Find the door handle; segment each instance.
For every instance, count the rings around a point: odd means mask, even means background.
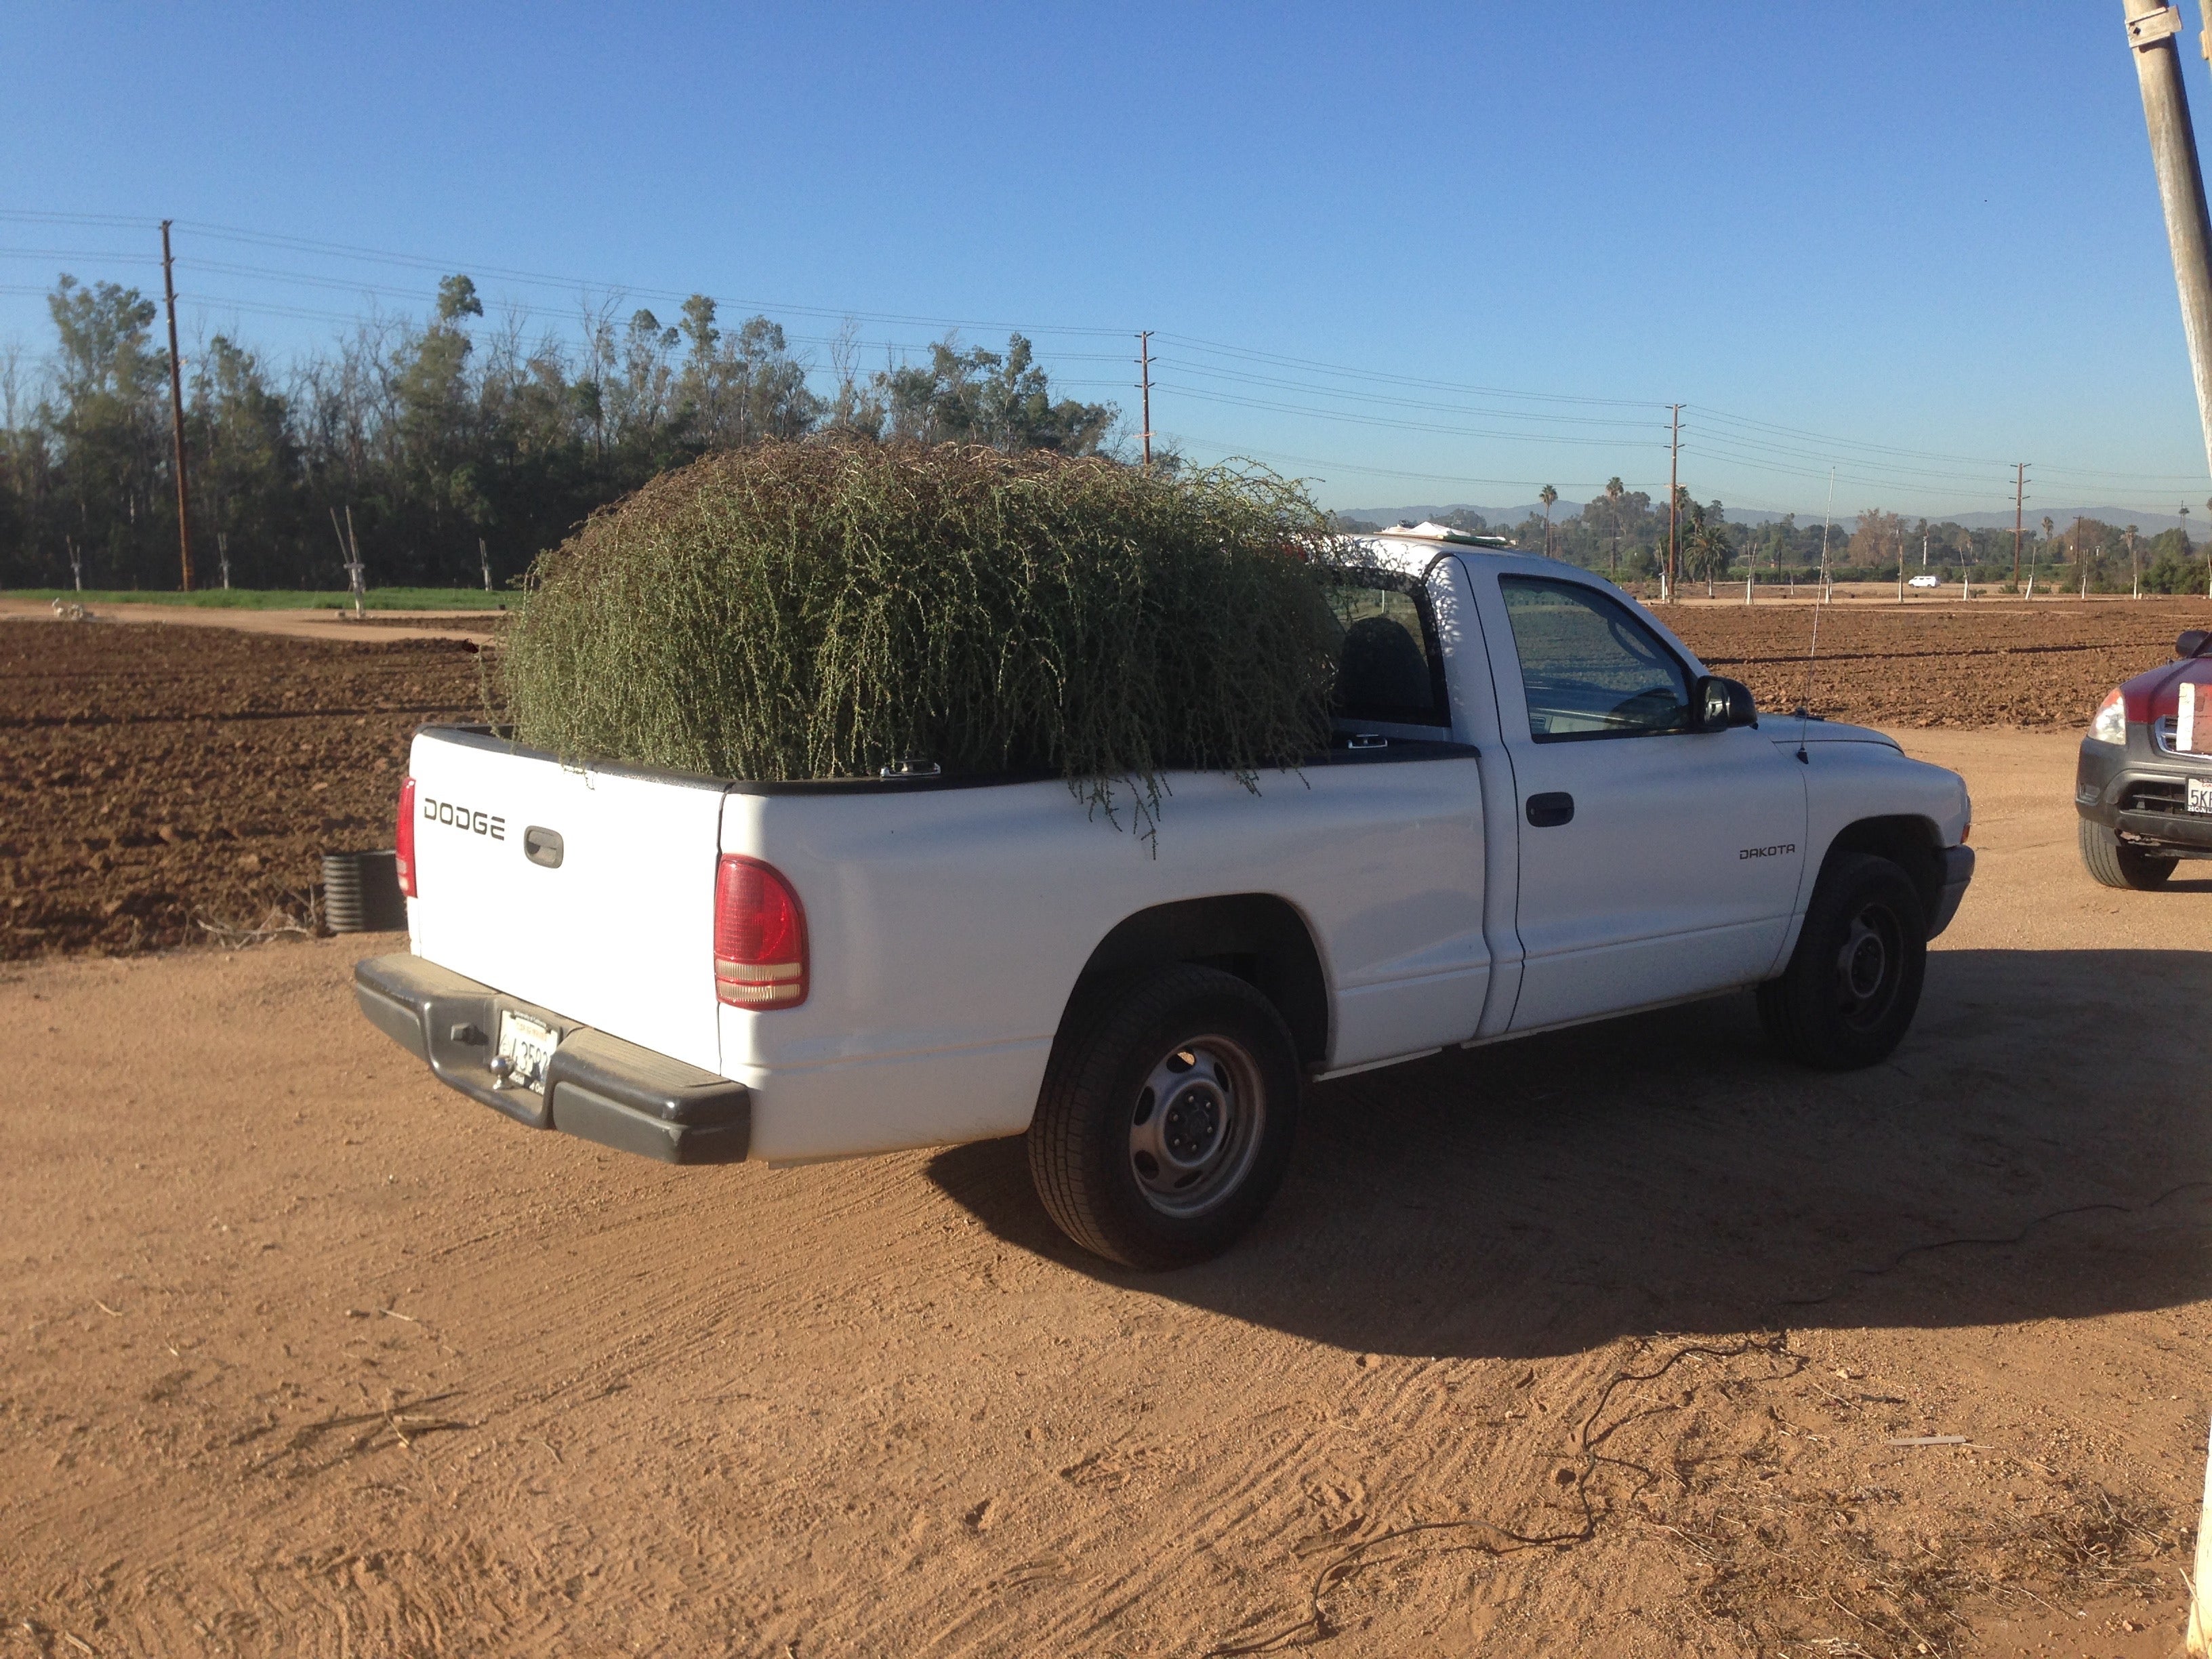
[[[1569,823],[1574,816],[1575,805],[1572,795],[1565,792],[1552,792],[1533,794],[1526,802],[1526,817],[1529,824],[1535,827],[1555,827]]]

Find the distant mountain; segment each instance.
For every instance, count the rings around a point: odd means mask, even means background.
[[[2024,518],[2028,533],[2039,536],[2041,518],[2049,515],[2061,535],[2069,530],[2078,517],[2119,526],[2135,525],[2146,537],[2175,528],[2185,522],[2177,514],[2104,505],[2057,509],[2033,507]],[[1544,512],[1540,502],[1517,507],[1487,507],[1462,504],[1345,508],[1341,514],[1389,527],[1403,520],[1419,522],[1461,511],[1480,514],[1490,526],[1511,528],[1532,516],[1540,519]],[[1930,523],[1951,522],[1969,529],[2009,529],[2014,521],[2011,511],[1927,514]],[[1779,512],[1729,507],[1724,512],[1727,522],[1754,526],[1772,522],[1786,516]],[[2212,512],[2200,517],[2192,513],[2186,527],[2192,540],[2212,533]],[[1561,500],[1553,505],[1554,522],[1570,519],[1583,510],[1583,504]],[[1855,533],[1856,516],[1840,516],[1833,521],[1840,535]],[[1795,514],[1799,526],[1820,523],[1819,513]],[[1917,523],[1922,514],[1904,514],[1908,524]]]
[[[1463,504],[1339,508],[1343,516],[1358,519],[1389,527],[1405,520],[1414,523],[1438,520],[1455,512],[1480,514],[1489,526],[1516,526],[1532,515],[1540,520],[1544,511],[1541,502],[1532,502],[1522,507],[1488,507]],[[1571,518],[1582,511],[1583,504],[1561,500],[1553,504],[1553,514],[1555,521]]]

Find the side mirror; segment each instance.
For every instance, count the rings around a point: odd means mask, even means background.
[[[1692,730],[1699,732],[1712,732],[1739,726],[1758,726],[1757,708],[1751,690],[1738,681],[1717,676],[1704,676],[1693,684],[1692,701]]]
[[[2175,656],[2183,659],[2191,659],[2203,654],[2209,645],[2212,645],[2212,632],[2197,629],[2190,629],[2180,633],[2175,646]]]

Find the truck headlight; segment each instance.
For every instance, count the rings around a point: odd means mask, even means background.
[[[2126,711],[2122,692],[2116,689],[2107,695],[2097,709],[2087,734],[2091,740],[2123,747],[2126,740]]]

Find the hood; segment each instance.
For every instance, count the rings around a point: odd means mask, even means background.
[[[1760,712],[1760,730],[1778,744],[1795,749],[1801,741],[1808,745],[1824,743],[1874,743],[1902,752],[1901,745],[1890,735],[1869,727],[1816,717],[1801,720],[1795,713]]]
[[[2212,659],[2195,658],[2172,661],[2136,675],[2124,682],[2119,689],[2124,696],[2127,720],[2133,723],[2145,723],[2178,714],[2179,686],[2185,683],[2212,684]],[[2199,708],[2203,706],[2200,695]]]

